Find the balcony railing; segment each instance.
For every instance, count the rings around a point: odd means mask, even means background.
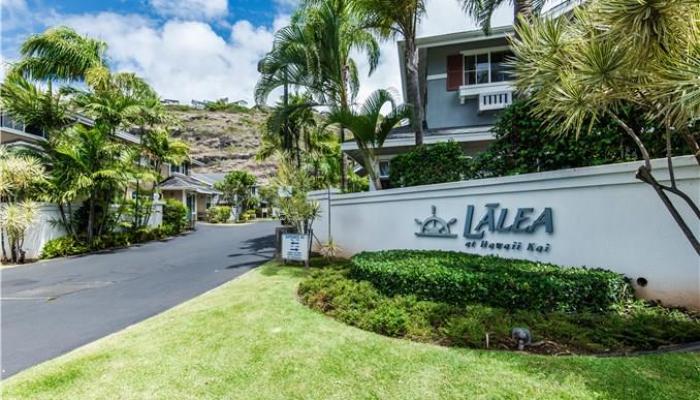
[[[499,110],[507,107],[512,104],[512,91],[509,90],[505,91],[486,93],[479,93],[479,111]]]

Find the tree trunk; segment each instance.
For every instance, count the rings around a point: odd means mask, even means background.
[[[640,180],[652,186],[652,187],[660,198],[676,223],[680,228],[698,255],[700,255],[700,241],[695,236],[690,228],[666,194],[662,185],[661,186],[652,175],[650,170],[644,166],[641,165],[635,177]]]
[[[411,104],[413,109],[412,126],[415,132],[415,143],[417,146],[423,144],[424,134],[423,125],[424,119],[424,111],[419,86],[419,65],[418,67],[419,55],[415,42],[415,38],[405,37],[405,42],[404,57],[406,66],[407,90],[408,100]]]
[[[655,191],[681,230],[696,252],[700,255],[700,241],[696,237],[665,192],[670,191],[683,199],[693,211],[696,217],[700,220],[700,210],[690,197],[675,187],[671,159],[668,159],[669,165],[669,173],[672,183],[671,187],[666,186],[659,183],[652,174],[652,169],[650,157],[648,151],[639,137],[633,129],[612,112],[607,113],[634,141],[641,153],[644,160],[644,165],[639,168],[635,178],[650,185]],[[667,154],[670,156],[670,146]]]
[[[346,169],[347,169],[345,157],[345,153],[341,149],[340,154],[339,164],[340,170],[340,182],[342,191],[347,191],[347,173]],[[345,128],[341,126],[339,133],[339,138],[341,146],[345,139]]]
[[[684,128],[682,132],[684,138],[686,142],[690,148],[699,166],[700,164],[700,145],[695,138],[689,131],[687,128]]]
[[[5,234],[4,229],[0,228],[0,245],[2,248],[2,261],[3,261],[7,260],[7,253],[5,247]]]
[[[91,193],[89,200],[88,226],[87,227],[87,238],[88,244],[92,245],[94,229],[95,209],[95,194]]]

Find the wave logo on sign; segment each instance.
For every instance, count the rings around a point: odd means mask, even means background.
[[[446,221],[436,215],[436,206],[431,206],[432,215],[423,220],[415,219],[415,222],[420,226],[420,230],[414,234],[420,237],[457,238],[457,235],[451,233],[450,226],[456,223],[458,219],[453,218],[448,221]]]

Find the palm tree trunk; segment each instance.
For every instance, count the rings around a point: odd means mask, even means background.
[[[94,229],[95,211],[95,196],[94,192],[90,194],[89,203],[88,223],[87,232],[87,240],[89,244],[92,244],[93,238]]]
[[[340,165],[340,170],[341,188],[343,191],[347,190],[347,167],[346,162],[345,155],[341,147],[340,153],[340,157],[339,161]],[[345,141],[345,128],[341,126],[339,133],[339,140],[341,144]]]
[[[514,10],[514,24],[516,27],[520,25],[520,16],[526,19],[530,19],[534,15],[534,11],[533,7],[532,0],[513,0]]]
[[[419,86],[419,55],[415,41],[415,37],[405,37],[405,43],[404,56],[406,67],[407,87],[407,93],[409,100],[413,107],[413,116],[412,123],[415,134],[415,144],[419,145],[423,144],[424,134],[423,128],[424,112]]]
[[[8,260],[7,259],[7,253],[5,247],[5,233],[4,229],[0,229],[0,245],[2,248],[2,261]]]

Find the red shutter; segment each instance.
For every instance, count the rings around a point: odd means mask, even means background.
[[[464,72],[463,69],[463,63],[464,57],[460,54],[456,55],[449,55],[447,58],[447,90],[450,91],[458,90],[461,85],[462,85]]]

